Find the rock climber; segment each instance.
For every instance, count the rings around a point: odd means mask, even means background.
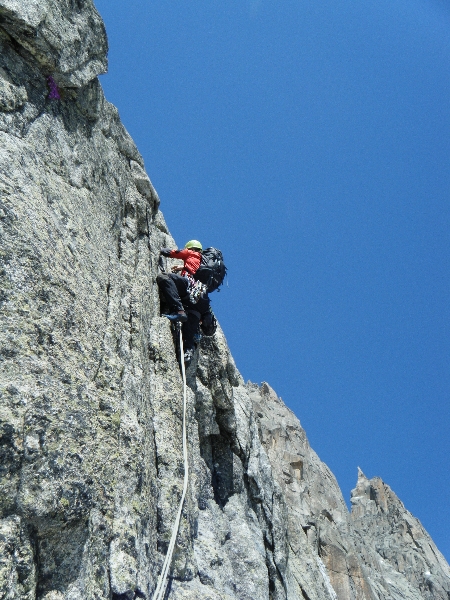
[[[187,316],[181,298],[185,299],[189,294],[189,288],[195,285],[193,277],[201,264],[202,250],[202,244],[197,240],[190,240],[186,244],[183,250],[172,250],[168,248],[161,249],[160,253],[162,256],[179,259],[183,260],[183,266],[176,266],[172,267],[172,273],[163,273],[157,276],[157,281],[158,285],[164,296],[172,312],[164,316],[173,321],[187,322]],[[181,275],[177,274],[181,271]]]
[[[202,331],[205,335],[213,335],[217,326],[215,318],[210,306],[210,301],[205,285],[194,279],[194,275],[200,266],[202,255],[202,244],[197,240],[189,240],[183,250],[172,250],[164,247],[159,253],[163,256],[183,260],[183,266],[174,266],[171,273],[162,273],[157,276],[157,283],[171,312],[165,315],[170,321],[183,323],[183,338],[185,350],[184,357],[184,363],[189,364],[193,357],[200,323]]]

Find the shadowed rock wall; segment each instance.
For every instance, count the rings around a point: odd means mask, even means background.
[[[117,110],[106,101],[96,76],[106,70],[107,43],[102,21],[90,0],[0,0],[0,600],[127,600],[152,597],[169,539],[183,480],[181,438],[182,386],[169,322],[161,316],[156,280],[159,248],[174,245],[160,211],[158,197],[145,171],[142,158],[120,121]],[[449,567],[423,529],[382,481],[359,478],[350,518],[334,477],[309,446],[299,422],[268,386],[244,385],[220,329],[213,338],[204,338],[189,372],[188,427],[191,479],[176,548],[168,593],[171,598],[265,599],[448,598]],[[61,100],[48,99],[47,77],[51,75],[59,86]]]

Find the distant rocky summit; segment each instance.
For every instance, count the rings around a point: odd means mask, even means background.
[[[91,0],[0,0],[0,600],[128,600],[152,597],[167,547],[183,482],[182,437],[182,383],[169,322],[161,316],[156,280],[160,247],[174,246],[139,152],[120,121],[117,109],[106,101],[97,77],[107,69],[107,42],[103,24]],[[173,599],[308,600],[450,600],[450,568],[424,529],[382,480],[368,480],[360,471],[349,514],[334,476],[311,449],[298,420],[268,385],[245,384],[235,365],[221,329],[211,338],[204,338],[188,374],[188,424],[190,479],[166,595]]]

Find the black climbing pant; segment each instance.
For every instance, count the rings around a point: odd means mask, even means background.
[[[160,289],[163,294],[166,301],[169,305],[170,309],[174,312],[185,310],[183,304],[182,300],[189,302],[188,289],[188,282],[187,278],[181,276],[173,273],[169,274],[164,273],[157,276],[157,282]]]
[[[194,337],[199,331],[199,324],[204,315],[210,315],[210,301],[208,296],[202,298],[195,304],[191,303],[188,292],[188,279],[179,275],[171,273],[162,273],[157,276],[157,283],[171,311],[176,312],[183,310],[187,311],[188,321],[183,324],[183,337],[185,349],[191,349],[195,347]]]
[[[191,312],[187,312],[188,320],[183,325],[183,337],[184,345],[185,349],[194,349],[195,345],[195,341],[194,340],[195,336],[199,331],[199,324],[200,320],[198,315]]]

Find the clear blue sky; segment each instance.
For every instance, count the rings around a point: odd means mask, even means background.
[[[95,0],[106,23],[110,46],[110,71],[101,79],[108,99],[115,104],[143,156],[170,229],[180,246],[193,237],[222,249],[229,269],[228,287],[211,297],[241,374],[254,382],[268,381],[300,419],[315,450],[335,473],[347,500],[357,478],[357,464],[370,477],[377,475],[387,482],[430,533],[442,552],[450,559],[450,418],[449,409],[450,387],[450,8],[441,0],[285,0],[192,0],[185,2],[138,0]]]

